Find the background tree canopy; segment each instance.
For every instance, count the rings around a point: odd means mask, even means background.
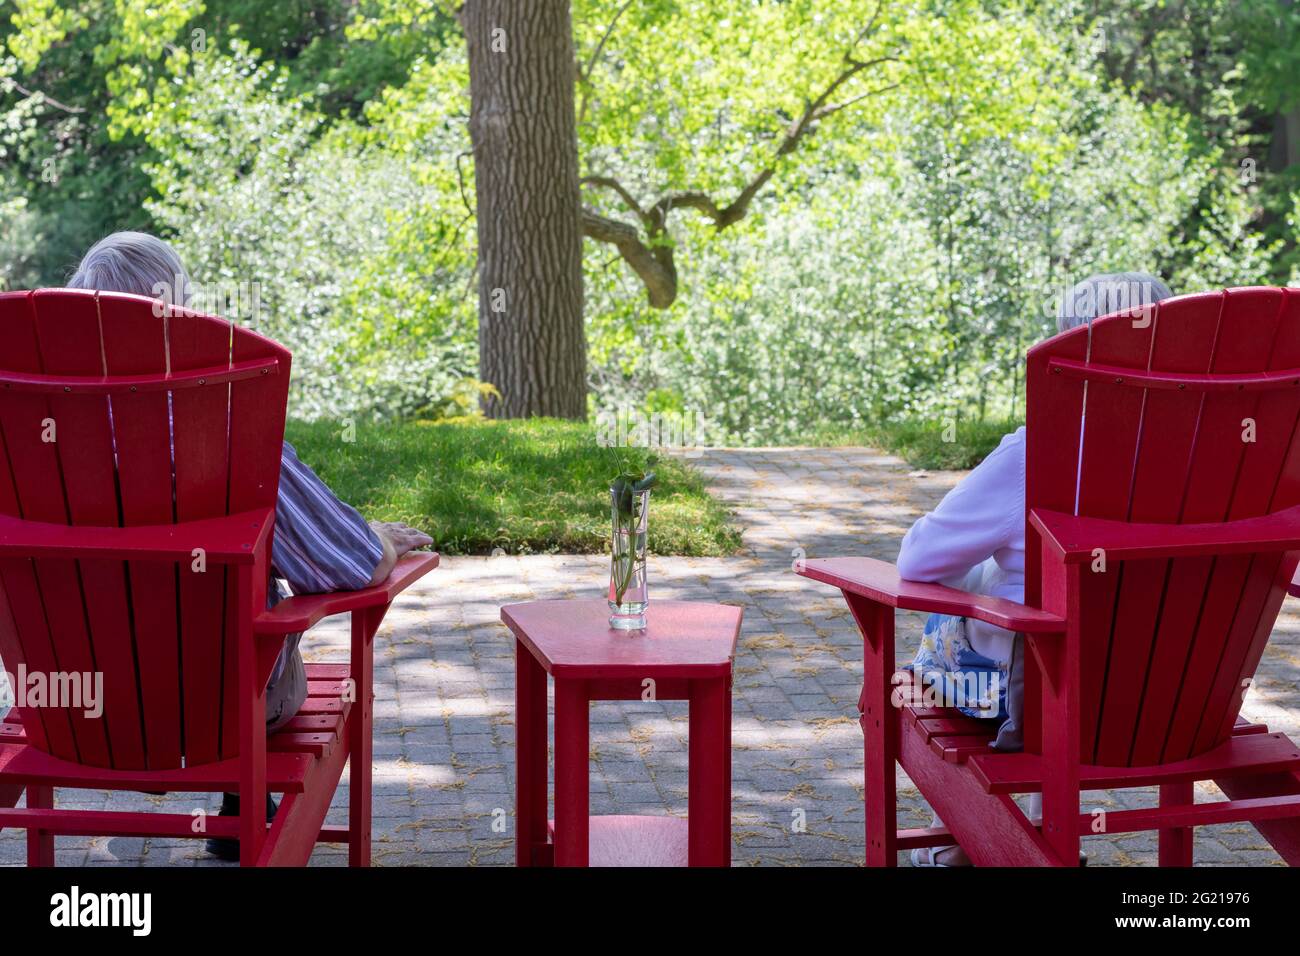
[[[885,1],[865,0],[573,0],[578,138],[585,234],[586,319],[592,404],[701,413],[719,442],[788,442],[824,425],[850,426],[898,417],[1013,417],[1023,409],[1023,350],[1049,332],[1059,290],[1093,271],[1152,270],[1178,290],[1300,280],[1300,5],[1284,0]],[[152,229],[175,241],[199,285],[258,284],[258,326],[294,349],[298,416],[443,417],[475,408],[477,397],[474,189],[465,44],[450,4],[424,0],[68,0],[0,0],[0,288],[62,284],[87,246],[116,228]]]

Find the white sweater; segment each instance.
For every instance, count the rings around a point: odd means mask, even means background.
[[[1025,430],[1023,426],[1002,439],[998,447],[940,502],[936,509],[918,520],[905,535],[896,564],[901,577],[908,580],[938,582],[973,592],[1023,602],[1025,558]],[[973,619],[967,623],[967,636],[976,652],[998,661],[1010,661],[1012,632]]]

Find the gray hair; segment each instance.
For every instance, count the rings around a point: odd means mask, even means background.
[[[166,242],[146,233],[124,231],[112,234],[100,240],[86,253],[73,276],[68,281],[67,288],[128,293],[162,299],[170,305],[185,306],[190,296],[190,281],[180,257]]]
[[[1094,275],[1076,284],[1065,293],[1058,309],[1057,326],[1059,332],[1064,332],[1109,314],[1156,303],[1172,296],[1172,291],[1158,278],[1149,274],[1136,272]]]

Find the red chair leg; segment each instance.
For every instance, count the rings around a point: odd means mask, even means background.
[[[891,700],[893,674],[895,670],[894,622],[893,609],[845,592],[845,597],[864,638],[864,686],[861,703],[864,738],[864,799],[866,838],[866,866],[897,866],[896,762],[898,754],[898,719]]]
[[[1028,645],[1043,669],[1039,686],[1041,698],[1040,739],[1042,751],[1042,818],[1041,835],[1056,857],[1056,866],[1079,867],[1080,762],[1079,743],[1081,736],[1080,686],[1079,565],[1074,565],[1067,580],[1053,591],[1047,591],[1044,607],[1056,611],[1070,622],[1063,639],[1039,641],[1031,635]]]
[[[32,828],[27,831],[28,859],[28,867],[54,867],[54,836],[43,830]],[[53,788],[48,786],[28,785],[27,790],[27,808],[32,809],[53,809]]]
[[[1194,833],[1193,828],[1186,827],[1160,830],[1158,838],[1158,862],[1161,867],[1189,867],[1193,865],[1193,853]],[[1159,789],[1159,803],[1162,808],[1191,804],[1194,800],[1194,785],[1188,782],[1161,785]]]
[[[252,628],[252,614],[237,622],[238,727],[240,738],[239,771],[240,814],[239,819],[240,865],[246,867],[257,866],[267,834],[266,813],[266,717],[265,710],[266,690],[264,679],[259,678],[259,663]],[[236,580],[237,607],[256,609],[251,566],[240,567]]]
[[[1276,773],[1215,779],[1215,783],[1229,799],[1236,800],[1300,794],[1300,775],[1293,773]],[[1300,819],[1295,817],[1277,820],[1256,820],[1253,825],[1285,862],[1292,866],[1300,866]]]
[[[349,865],[355,867],[371,866],[372,846],[373,693],[373,639],[387,607],[381,608],[352,612],[351,674],[357,696],[353,706],[351,725],[349,787]]]

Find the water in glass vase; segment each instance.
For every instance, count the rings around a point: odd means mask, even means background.
[[[612,536],[611,545],[611,571],[608,601],[611,612],[609,623],[612,628],[620,630],[640,630],[645,628],[648,593],[646,569],[649,489],[637,491],[625,488],[611,488]]]

